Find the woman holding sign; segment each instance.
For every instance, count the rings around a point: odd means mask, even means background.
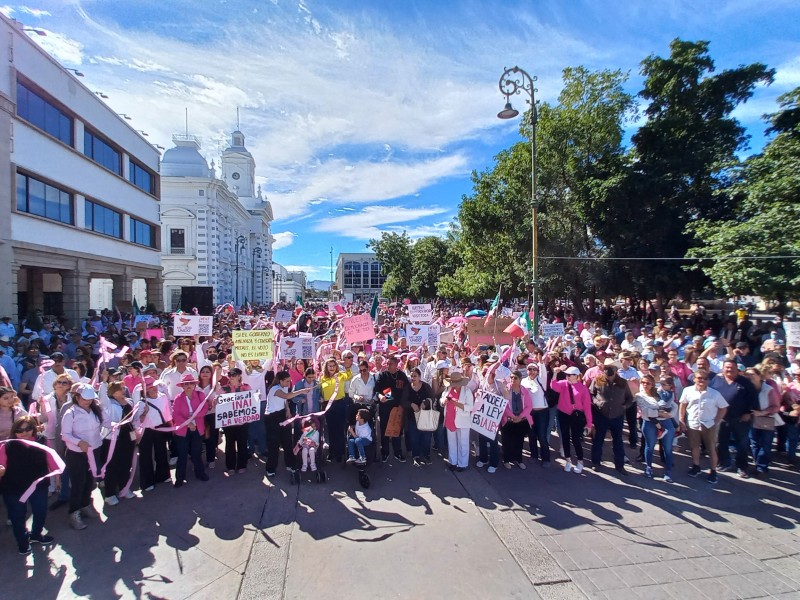
[[[237,473],[245,473],[249,456],[247,449],[249,422],[237,425],[224,426],[225,448],[225,457],[227,476],[233,475],[235,469]],[[251,386],[242,383],[242,371],[238,368],[233,368],[228,372],[229,384],[222,387],[222,391],[226,394],[251,391]]]

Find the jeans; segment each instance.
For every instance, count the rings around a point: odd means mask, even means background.
[[[489,438],[483,435],[478,436],[479,457],[479,461],[483,463],[488,463],[490,467],[497,468],[499,463],[499,446],[496,434],[494,438]]]
[[[251,455],[256,453],[256,446],[262,454],[266,454],[267,450],[267,439],[265,429],[264,409],[262,409],[261,418],[260,420],[249,423],[248,432],[248,451]]]
[[[772,446],[775,434],[775,431],[762,430],[751,428],[750,433],[750,442],[752,454],[758,470],[765,471],[768,469],[771,458]]]
[[[71,486],[69,472],[66,468],[60,476],[61,488],[59,494],[58,500],[64,502],[69,502],[70,492]]]
[[[543,463],[550,462],[550,452],[549,441],[550,433],[549,429],[550,419],[550,409],[543,409],[532,411],[533,423],[529,436],[529,442],[531,458],[533,460],[540,458]]]
[[[48,486],[46,482],[44,484],[40,483],[25,503],[20,502],[20,495],[4,494],[3,498],[7,509],[8,517],[11,522],[13,534],[20,549],[23,550],[27,548],[29,541],[28,532],[26,528],[27,502],[31,505],[33,519],[31,533],[35,536],[41,535],[47,512]]]
[[[673,443],[675,435],[675,427],[673,422],[670,418],[660,421],[666,433],[659,441],[662,459],[664,463],[665,475],[671,475],[673,464]]]
[[[427,431],[421,431],[417,428],[416,419],[412,413],[411,418],[407,419],[406,426],[406,431],[411,433],[411,453],[414,458],[421,458],[430,459],[431,449],[431,443],[433,432]]]
[[[797,452],[798,444],[800,441],[800,424],[795,424],[787,423],[786,428],[786,449],[788,460],[793,463],[795,461]]]
[[[560,425],[557,417],[558,413],[557,407],[553,407],[548,409],[548,420],[546,429],[547,435],[547,440],[548,446],[551,442],[551,440],[553,429],[557,429],[560,439],[561,439]],[[563,447],[563,440],[562,445]]]
[[[348,441],[349,456],[358,458],[362,458],[366,459],[365,447],[373,443],[371,439],[360,437],[355,438],[350,438]],[[358,456],[356,456],[356,447],[358,450]]]
[[[615,467],[619,469],[624,467],[625,452],[624,448],[623,435],[624,415],[610,419],[598,411],[595,414],[595,434],[592,445],[592,461],[596,466],[601,464],[606,431],[610,430],[612,434],[612,444]]]
[[[720,468],[726,467],[732,465],[731,460],[729,447],[732,442],[736,449],[736,468],[740,470],[747,470],[749,462],[750,449],[749,434],[751,423],[737,420],[731,422],[726,420],[722,420],[719,425],[718,442],[717,447],[718,460]]]
[[[175,435],[174,438],[177,452],[176,477],[176,482],[181,482],[186,479],[188,457],[190,457],[194,468],[195,477],[199,477],[205,474],[204,464],[202,458],[202,447],[203,441],[199,433],[196,431],[187,430],[186,436]]]

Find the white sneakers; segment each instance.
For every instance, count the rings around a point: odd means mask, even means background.
[[[106,498],[105,499],[105,503],[110,506],[115,506],[119,504],[119,500],[116,495],[113,495]]]
[[[574,473],[579,474],[583,472],[584,466],[582,461],[578,461],[574,469]]]
[[[487,471],[491,474],[495,473],[497,469],[494,467],[490,466]]]
[[[565,472],[569,472],[572,470],[573,466],[570,460],[566,460],[565,464],[564,469]]]
[[[486,463],[479,461],[476,462],[476,467],[481,468],[485,466],[486,464]]]

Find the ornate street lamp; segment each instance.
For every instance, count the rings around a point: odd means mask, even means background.
[[[539,313],[537,301],[537,216],[538,202],[536,194],[537,183],[536,166],[536,132],[538,117],[535,95],[537,77],[529,75],[526,71],[516,66],[505,69],[499,80],[499,89],[506,98],[505,107],[496,115],[501,119],[510,119],[519,116],[519,111],[514,109],[510,101],[510,96],[526,92],[529,96],[529,102],[531,109],[531,211],[532,219],[531,223],[532,231],[532,276],[530,284],[531,290],[531,307],[534,311],[534,336],[538,330],[538,323]]]
[[[254,302],[255,300],[255,283],[256,267],[255,260],[256,256],[261,257],[262,255],[262,248],[259,246],[255,246],[252,251],[252,271],[251,290],[251,294]]]
[[[236,237],[235,244],[236,263],[235,270],[236,287],[235,296],[235,301],[237,310],[239,306],[239,273],[240,257],[240,253],[244,248],[244,244],[246,243],[246,239],[244,235],[240,235]]]

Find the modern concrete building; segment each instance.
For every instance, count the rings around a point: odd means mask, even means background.
[[[379,294],[386,279],[381,270],[381,266],[374,253],[341,253],[337,260],[334,295],[347,301],[371,299],[374,295]]]
[[[0,130],[10,133],[0,137],[0,188],[5,208],[0,223],[0,261],[5,267],[0,277],[0,315],[21,318],[38,308],[46,314],[64,315],[73,325],[85,316],[90,306],[91,280],[112,280],[112,302],[124,311],[131,309],[134,281],[143,279],[147,297],[136,299],[141,304],[150,303],[163,308],[159,240],[159,151],[61,65],[30,39],[20,23],[0,15],[0,28],[5,42],[0,45],[0,62],[8,66],[0,77]]]
[[[272,279],[270,272],[273,239],[270,232],[270,223],[273,218],[271,205],[262,195],[260,189],[254,191],[255,165],[251,155],[244,146],[244,135],[237,131],[232,134],[231,146],[222,155],[223,178],[218,178],[213,161],[210,167],[200,152],[200,142],[194,135],[173,135],[174,147],[165,152],[161,165],[162,181],[162,264],[164,268],[164,293],[168,308],[178,307],[182,286],[213,286],[215,305],[230,302],[240,305],[246,300],[256,303],[270,302],[272,296]]]

